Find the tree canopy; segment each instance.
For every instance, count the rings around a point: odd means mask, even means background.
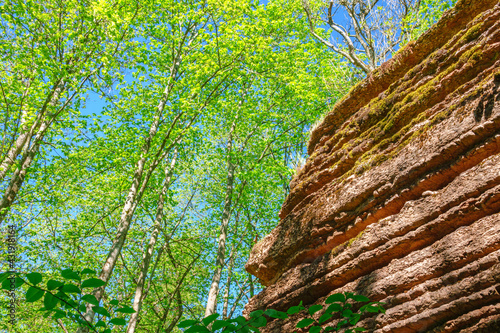
[[[18,282],[15,325],[7,322],[9,307],[2,307],[0,329],[47,332],[88,332],[90,323],[100,332],[176,332],[181,319],[199,320],[217,312],[225,319],[238,317],[248,299],[262,288],[243,268],[252,245],[277,225],[279,208],[288,192],[288,183],[305,158],[305,143],[311,126],[362,77],[363,66],[325,42],[318,42],[319,33],[311,23],[325,4],[278,0],[268,2],[217,0],[111,0],[7,0],[1,2],[0,35],[0,226],[4,239],[13,225],[16,240],[14,273],[29,273],[26,283]],[[437,18],[446,6],[430,11],[439,3],[424,1],[402,18],[401,34],[414,39]],[[373,59],[353,54],[371,69],[397,49],[396,44]],[[4,305],[10,302],[8,275],[0,275],[5,289],[0,297]],[[13,271],[2,257],[2,272]]]

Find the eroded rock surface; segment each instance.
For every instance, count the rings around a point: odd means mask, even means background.
[[[246,269],[268,287],[250,301],[245,311],[268,308],[283,310],[302,301],[308,305],[322,303],[329,294],[352,291],[386,303],[387,312],[364,319],[360,324],[374,332],[500,332],[500,4],[496,1],[462,0],[417,41],[410,44],[358,85],[332,110],[312,133],[308,149],[310,157],[291,183],[291,191],[280,212],[281,223],[253,248]],[[264,332],[294,332],[295,319],[286,322],[274,321]]]

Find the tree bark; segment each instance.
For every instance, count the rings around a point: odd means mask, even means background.
[[[163,212],[164,208],[165,197],[169,188],[173,169],[176,163],[177,157],[177,149],[175,149],[174,155],[170,164],[165,171],[165,177],[164,184],[159,196],[153,231],[146,249],[144,252],[142,260],[133,303],[133,308],[136,312],[132,314],[127,327],[127,333],[134,333],[138,322],[139,313],[142,305],[142,302],[145,296],[144,291],[145,280],[148,272],[151,260],[160,229],[160,224],[163,218],[164,214]]]
[[[238,116],[236,116],[231,126],[228,139],[226,150],[228,158],[227,163],[226,190],[220,232],[218,240],[218,247],[216,261],[216,267],[214,272],[205,310],[205,317],[215,313],[217,304],[217,298],[219,291],[219,285],[224,265],[226,245],[227,233],[231,212],[235,170],[235,166],[232,162],[231,157],[233,141],[233,136],[238,118]]]

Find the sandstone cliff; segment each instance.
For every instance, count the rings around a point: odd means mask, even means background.
[[[266,308],[284,310],[302,300],[306,305],[322,302],[329,294],[351,291],[385,303],[386,313],[365,318],[360,324],[374,332],[500,332],[500,5],[497,0],[462,0],[417,41],[411,43],[359,84],[332,110],[312,133],[308,149],[310,157],[291,183],[291,191],[280,212],[281,223],[253,248],[246,269],[268,287],[250,301],[245,312]],[[286,322],[274,321],[263,332],[294,332],[294,318]]]

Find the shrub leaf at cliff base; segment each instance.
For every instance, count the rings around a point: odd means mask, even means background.
[[[286,313],[272,309],[266,309],[264,313],[270,317],[273,318],[281,319],[285,319],[289,317],[288,316]]]
[[[334,302],[345,302],[346,300],[345,296],[344,295],[339,293],[340,294],[334,294],[328,297],[325,302],[326,304],[330,304]]]
[[[342,310],[342,306],[340,304],[336,303],[329,305],[326,311],[326,313],[340,312]]]
[[[314,320],[310,318],[306,318],[299,321],[296,326],[298,328],[304,328],[308,326],[314,322]]]
[[[349,297],[358,302],[368,302],[371,300],[367,297],[362,295],[351,295],[353,296]]]
[[[250,325],[251,324],[254,327],[265,327],[267,323],[267,319],[265,317],[261,316],[262,317],[255,318],[255,320],[251,321]]]
[[[288,315],[292,315],[297,313],[304,309],[303,305],[302,307],[302,302],[301,300],[298,306],[293,306],[288,309],[287,312]]]
[[[329,313],[325,313],[319,318],[318,323],[321,324],[330,319],[333,315]]]
[[[316,304],[309,307],[308,311],[310,315],[312,315],[317,312],[323,309],[323,306],[319,304]]]
[[[317,333],[321,332],[322,328],[319,326],[313,326],[309,328],[309,333]]]

